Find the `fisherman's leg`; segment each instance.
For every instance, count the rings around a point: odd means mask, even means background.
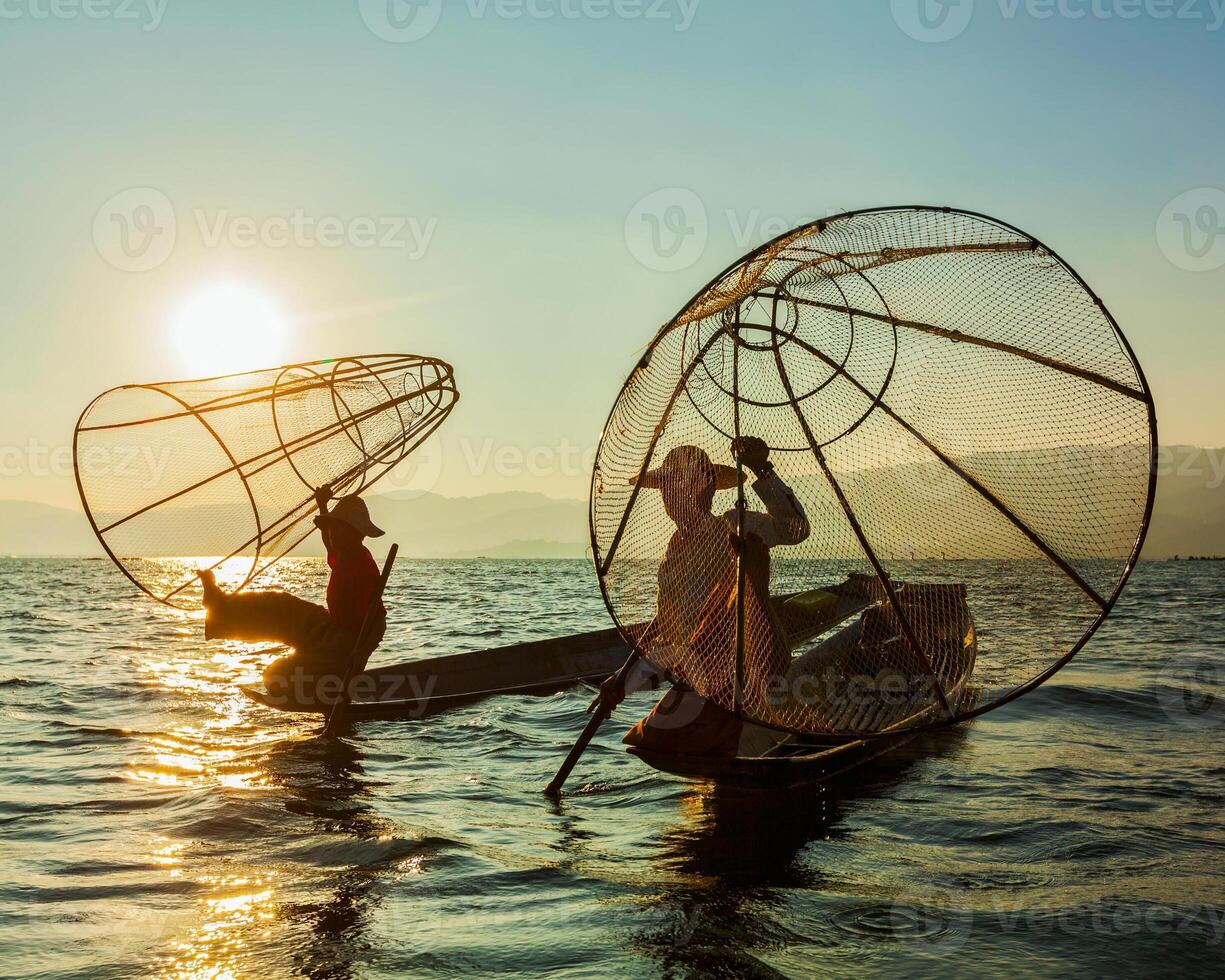
[[[651,712],[623,737],[624,743],[645,749],[672,753],[732,757],[736,755],[743,721],[692,691],[673,686]]]
[[[284,592],[253,592],[228,595],[224,593],[206,597],[205,636],[209,639],[232,639],[250,642],[277,642],[300,649],[311,644],[330,621],[327,611],[324,607]]]
[[[344,684],[344,672],[336,667],[334,659],[311,650],[278,658],[264,670],[263,677],[268,696],[276,703],[309,706],[330,706],[338,700]]]
[[[309,706],[329,706],[336,703],[342,692],[346,678],[361,672],[373,647],[369,642],[362,650],[357,649],[357,637],[355,633],[335,624],[325,613],[322,617],[312,617],[309,628],[293,654],[274,661],[264,672],[265,685],[270,696]],[[350,697],[358,697],[351,689]]]

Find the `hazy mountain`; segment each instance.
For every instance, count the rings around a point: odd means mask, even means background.
[[[588,549],[586,501],[553,499],[537,493],[510,492],[452,499],[433,494],[374,493],[368,498],[373,517],[409,557],[584,557]],[[1225,555],[1225,450],[1204,450],[1191,447],[1165,447],[1154,513],[1144,557],[1162,558],[1174,555]],[[85,518],[78,512],[25,501],[0,501],[0,554],[39,556],[102,554]],[[200,537],[192,542],[191,553],[217,553],[205,537],[228,524],[216,510],[188,509],[166,518],[177,530],[167,527],[163,540],[182,540],[184,535]],[[1010,467],[1031,474],[1052,472],[1049,489],[1057,494],[1064,481],[1074,486],[1076,468],[1046,458],[1052,451],[1037,451]],[[916,478],[900,465],[889,477],[901,493]],[[313,539],[297,553],[320,554],[317,539]],[[940,493],[922,500],[929,515]],[[1100,452],[1084,450],[1097,461],[1083,465],[1100,465]],[[898,547],[904,547],[905,530],[901,528]]]
[[[33,502],[5,500],[0,502],[0,555],[41,556],[85,555],[92,556],[104,554],[82,512],[53,507]]]
[[[588,542],[586,501],[558,500],[537,493],[509,492],[466,498],[449,498],[428,494],[405,499],[396,495],[372,495],[368,501],[374,521],[412,557],[569,557],[585,555]]]
[[[387,540],[400,542],[403,555],[414,557],[584,557],[588,544],[586,502],[555,499],[537,493],[511,492],[468,498],[447,498],[432,494],[415,495],[373,494],[367,498],[373,518],[387,533]],[[22,501],[0,501],[0,555],[38,556],[103,554],[85,517],[79,512]],[[240,507],[226,509],[213,506],[163,512],[156,524],[151,520],[142,527],[143,540],[181,541],[184,554],[217,554],[225,545],[219,529],[240,527],[245,537],[251,524],[250,511]],[[317,538],[308,539],[295,553],[305,555],[323,554]],[[114,516],[98,515],[103,524]]]

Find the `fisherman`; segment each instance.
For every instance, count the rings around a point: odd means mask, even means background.
[[[329,511],[332,489],[326,486],[314,492],[319,512],[314,519],[325,545],[330,573],[325,607],[281,591],[226,594],[218,585],[211,570],[198,572],[204,586],[205,639],[232,639],[250,642],[278,642],[292,647],[294,652],[273,662],[264,672],[265,685],[271,697],[308,706],[334,703],[340,694],[352,659],[352,673],[360,673],[386,633],[386,608],[377,596],[382,575],[364,540],[384,535],[372,521],[366,504],[357,494],[338,497]]]
[[[623,694],[658,685],[662,671],[681,681],[624,737],[627,744],[685,754],[724,755],[750,754],[775,740],[768,729],[745,723],[729,709],[763,704],[770,681],[786,674],[791,652],[769,601],[769,549],[804,542],[811,530],[801,503],[774,470],[765,441],[748,435],[732,441],[732,456],[757,477],[752,486],[766,512],[730,509],[718,517],[712,513],[715,492],[738,486],[737,469],[713,463],[701,448],[686,444],[670,450],[660,467],[643,475],[641,486],[661,491],[663,508],[676,527],[658,570],[656,619],[638,642],[647,655],[638,661],[621,692],[607,691],[619,701]],[[737,631],[743,638],[740,689],[736,690]],[[744,596],[738,603],[738,555],[743,566]]]

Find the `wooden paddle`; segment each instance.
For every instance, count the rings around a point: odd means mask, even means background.
[[[631,647],[631,655],[600,691],[596,699],[588,709],[591,717],[552,780],[544,790],[544,794],[555,799],[560,795],[560,790],[602,723],[610,716],[616,705],[622,698],[629,673],[642,655],[640,650],[649,645],[657,630],[657,620],[652,620]]]
[[[341,692],[338,700],[333,706],[326,723],[318,737],[334,737],[345,717],[345,709],[349,701],[349,687],[360,652],[368,637],[374,618],[376,608],[380,602],[398,552],[398,544],[393,543],[387,554],[377,588],[368,605],[359,634],[346,664]]]
[[[544,794],[555,799],[559,797],[562,787],[599,728],[611,714],[617,701],[624,688],[627,676],[641,655],[636,648],[614,676],[607,688],[602,689],[591,711],[591,717],[552,780],[544,790]]]

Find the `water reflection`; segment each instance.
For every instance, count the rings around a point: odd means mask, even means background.
[[[393,836],[394,827],[376,815],[371,806],[371,785],[360,746],[349,740],[316,740],[320,720],[312,716],[272,716],[236,691],[235,677],[255,673],[280,650],[234,642],[201,650],[197,616],[177,613],[167,646],[137,665],[139,687],[174,697],[176,724],[152,731],[130,726],[141,747],[123,774],[129,779],[194,795],[192,822],[177,827],[169,816],[165,833],[149,841],[145,857],[192,896],[189,914],[151,914],[145,937],[156,960],[149,972],[176,978],[226,978],[259,973],[261,962],[291,960],[298,974],[346,978],[364,952],[379,878],[399,869],[389,862],[353,865],[354,841],[381,842]],[[285,864],[286,849],[296,852],[292,864]]]
[[[246,757],[246,764],[259,771],[259,784],[273,790],[276,796],[264,798],[261,809],[280,808],[285,814],[259,820],[255,835],[236,847],[182,861],[170,873],[190,876],[204,894],[188,932],[176,938],[160,966],[161,975],[179,978],[218,978],[244,976],[270,957],[292,959],[296,972],[306,976],[349,977],[368,945],[365,940],[376,899],[371,897],[383,869],[349,866],[342,855],[340,868],[330,866],[337,835],[347,841],[385,838],[391,829],[376,816],[367,802],[370,795],[360,748],[350,743],[297,737],[262,746],[258,758]],[[304,851],[302,863],[316,865],[316,876],[304,879],[298,870],[290,877],[274,862],[263,863],[251,852],[273,854],[297,843]],[[231,834],[241,834],[243,826],[257,826],[254,820],[236,822]],[[179,860],[181,848],[169,853]]]
[[[668,923],[662,931],[641,936],[647,952],[661,962],[665,975],[727,971],[731,962],[747,973],[773,973],[754,957],[756,952],[793,941],[808,941],[803,937],[786,935],[768,910],[785,902],[788,890],[821,891],[834,888],[823,869],[822,849],[852,840],[853,832],[845,826],[846,818],[865,803],[892,793],[924,759],[958,753],[966,739],[964,727],[924,736],[831,782],[807,787],[760,789],[713,783],[692,783],[680,801],[682,819],[661,833],[662,863],[682,883],[655,897]]]

